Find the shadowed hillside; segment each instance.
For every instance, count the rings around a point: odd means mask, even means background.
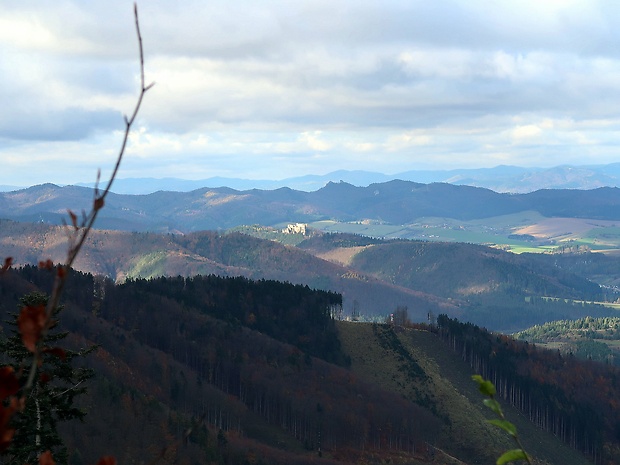
[[[320,234],[300,240],[298,248],[237,233],[226,234],[206,231],[182,235],[94,230],[75,264],[76,269],[106,276],[119,282],[127,278],[169,276],[220,275],[284,281],[342,294],[344,315],[351,315],[354,306],[361,315],[382,320],[399,306],[406,306],[411,321],[427,321],[428,316],[443,313],[497,330],[512,331],[551,320],[612,315],[615,310],[586,302],[603,300],[600,286],[556,265],[552,256],[542,258],[529,255],[515,255],[491,248],[469,244],[436,243],[415,241],[386,241],[350,235]],[[2,220],[0,224],[0,243],[4,255],[13,257],[16,264],[35,264],[42,256],[57,261],[64,259],[67,235],[62,228]]]
[[[566,298],[588,300],[600,300],[602,294],[598,285],[541,261],[534,266],[527,258],[495,249],[476,245],[452,243],[435,243],[415,241],[406,241],[375,245],[359,252],[352,261],[351,265],[361,271],[370,273],[395,284],[417,289],[445,297],[461,298],[473,295],[500,292],[527,295],[562,296]]]
[[[73,463],[91,463],[106,452],[126,463],[149,460],[191,427],[186,446],[167,449],[167,460],[183,463],[224,462],[232,464],[386,464],[484,464],[498,455],[505,444],[500,433],[487,427],[480,414],[481,399],[471,394],[474,385],[462,382],[471,372],[431,332],[399,332],[390,326],[338,323],[336,333],[330,316],[335,296],[301,286],[233,279],[167,279],[130,281],[122,285],[99,281],[88,274],[71,273],[61,320],[75,346],[98,342],[101,346],[88,362],[98,373],[83,404],[90,412],[84,425],[69,425],[66,429]],[[0,280],[1,312],[10,311],[21,294],[38,286],[47,287],[51,277],[46,271],[30,268],[13,271]],[[561,462],[547,459],[549,464],[576,465],[585,463],[581,457],[555,444],[553,438],[528,431],[525,423],[522,434],[536,436],[540,444],[531,451],[544,450],[561,458]],[[323,360],[338,352],[351,359],[350,369]]]
[[[460,308],[445,299],[392,284],[318,258],[297,248],[287,247],[273,241],[263,240],[240,234],[221,234],[213,232],[199,232],[186,235],[162,235],[151,233],[129,233],[94,230],[76,262],[76,269],[106,276],[120,281],[128,277],[186,276],[216,274],[222,276],[243,276],[256,279],[272,279],[307,285],[313,288],[336,291],[343,295],[345,311],[349,313],[354,301],[358,301],[363,313],[369,315],[387,315],[400,304],[410,306],[412,319],[424,320],[429,311],[446,313],[456,316],[461,314]],[[50,257],[54,262],[64,258],[66,236],[62,228],[1,221],[0,226],[0,241],[4,255],[13,257],[16,264],[35,264],[42,257]]]
[[[327,259],[342,263],[360,272],[399,286],[441,296],[459,305],[462,312],[459,318],[490,328],[507,332],[523,329],[530,325],[558,319],[572,319],[587,316],[611,316],[616,314],[616,309],[594,303],[606,299],[616,300],[617,296],[589,279],[599,277],[605,273],[607,278],[614,276],[610,266],[618,260],[609,257],[591,258],[599,275],[588,272],[589,266],[581,268],[580,276],[574,274],[580,263],[590,263],[589,258],[592,254],[569,257],[534,254],[517,255],[492,248],[471,244],[392,240],[386,241],[344,234],[326,234],[307,239],[297,246]],[[570,269],[558,263],[573,263],[574,267]]]
[[[398,224],[409,224],[422,217],[442,217],[463,220],[494,217],[529,210],[547,217],[591,218],[613,220],[620,220],[620,188],[601,188],[587,191],[571,190],[542,190],[527,194],[500,194],[487,189],[439,183],[425,184],[395,180],[359,188],[346,183],[330,183],[316,192],[305,192],[282,188],[270,191],[257,189],[242,191],[226,188],[204,188],[188,192],[157,192],[146,195],[130,195],[110,194],[98,219],[98,227],[131,231],[187,232],[209,229],[216,230],[251,224],[274,225],[290,222],[311,222],[321,220],[354,221],[370,220]],[[0,217],[19,221],[60,223],[68,208],[77,212],[88,209],[93,197],[92,189],[72,186],[62,187],[46,184],[12,192],[0,192]]]

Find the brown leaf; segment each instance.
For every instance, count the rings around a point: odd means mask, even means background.
[[[35,353],[37,343],[39,340],[46,321],[46,310],[44,305],[39,305],[37,306],[27,306],[23,307],[18,318],[18,326],[24,346],[31,352]]]
[[[55,465],[55,462],[52,456],[52,455],[51,451],[47,451],[42,453],[39,457],[39,465]]]
[[[15,397],[11,398],[11,404],[12,408],[16,411],[22,412],[25,408],[26,398],[27,397],[23,396],[19,398],[15,398]]]
[[[117,461],[116,460],[113,456],[104,456],[100,458],[100,459],[97,463],[97,465],[116,465]]]
[[[0,368],[0,400],[4,399],[17,393],[19,389],[19,382],[12,366],[4,366]]]
[[[0,274],[4,273],[5,272],[11,267],[13,260],[13,258],[11,257],[6,257],[3,265],[1,269],[0,267]]]
[[[6,450],[10,445],[15,432],[15,429],[8,427],[12,416],[16,410],[15,402],[11,402],[10,406],[5,406],[0,403],[0,452]]]
[[[104,201],[103,197],[97,197],[94,202],[94,206],[93,207],[94,211],[97,211],[104,207]]]
[[[70,210],[68,210],[68,213],[71,219],[72,224],[73,226],[76,230],[78,229],[77,220],[77,215]]]
[[[15,433],[15,429],[8,428],[4,428],[0,426],[0,452],[6,450],[10,445],[12,441],[12,439]]]
[[[50,259],[45,260],[47,261],[39,261],[38,267],[41,269],[52,270],[54,266],[53,261]]]

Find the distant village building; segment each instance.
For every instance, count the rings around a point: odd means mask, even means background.
[[[304,223],[296,223],[292,224],[288,224],[287,227],[282,230],[283,233],[288,234],[297,234],[308,235],[308,225]]]

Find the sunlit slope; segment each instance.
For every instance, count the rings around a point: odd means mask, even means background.
[[[490,418],[489,412],[482,404],[482,397],[471,380],[472,369],[430,332],[410,329],[395,329],[377,325],[342,322],[339,326],[343,346],[352,358],[352,370],[363,379],[372,381],[386,389],[393,390],[435,411],[443,421],[443,429],[434,446],[470,464],[494,463],[496,458],[505,450],[514,446],[504,435],[487,424],[486,419]],[[555,437],[538,429],[517,412],[505,405],[509,419],[515,423],[528,451],[538,459],[551,464],[564,465],[589,464],[585,458],[562,443]]]

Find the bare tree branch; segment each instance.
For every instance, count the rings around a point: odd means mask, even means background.
[[[96,186],[92,208],[88,214],[84,214],[82,221],[78,226],[76,214],[69,212],[74,228],[70,235],[67,256],[65,262],[57,266],[55,278],[51,294],[46,307],[46,322],[37,345],[37,349],[34,354],[33,361],[25,387],[26,393],[32,388],[36,374],[40,351],[40,346],[46,334],[52,323],[52,318],[54,310],[59,304],[60,297],[64,288],[68,272],[75,261],[89,234],[100,211],[105,206],[105,199],[109,192],[116,177],[124,155],[129,135],[139,111],[145,94],[154,84],[145,85],[144,68],[144,56],[137,7],[134,3],[135,25],[139,47],[140,65],[140,92],[130,119],[125,116],[125,130],[114,168],[105,188],[101,193]],[[97,187],[100,177],[100,172],[97,176]]]

